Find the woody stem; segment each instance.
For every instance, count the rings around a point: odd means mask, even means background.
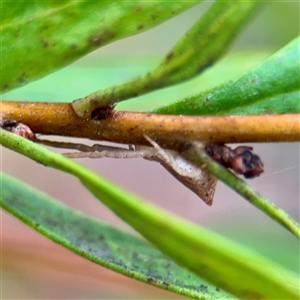
[[[179,143],[189,140],[198,140],[207,143],[233,143],[256,142],[284,142],[299,141],[300,137],[299,114],[267,115],[239,116],[199,116],[165,115],[146,113],[115,111],[103,120],[83,119],[77,116],[70,103],[50,103],[2,101],[0,105],[2,120],[11,119],[26,124],[36,133],[47,135],[55,135],[86,138],[94,140],[102,140],[120,143],[146,145],[144,134],[155,140],[165,147],[176,148],[174,141]]]

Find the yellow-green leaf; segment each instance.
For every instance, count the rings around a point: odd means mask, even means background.
[[[127,36],[141,32],[160,23],[165,20],[194,5],[200,1],[145,1],[141,0],[129,1],[75,1],[71,0],[55,1],[46,0],[40,1],[1,1],[0,42],[1,48],[0,81],[0,92],[4,92],[20,86],[45,75],[72,62],[97,48]]]

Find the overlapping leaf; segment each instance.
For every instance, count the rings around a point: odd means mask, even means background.
[[[97,174],[70,160],[43,147],[11,133],[1,130],[1,141],[4,146],[16,151],[45,165],[66,172],[75,176],[103,203],[162,251],[180,264],[211,283],[239,297],[248,298],[257,297],[271,299],[275,297],[290,299],[297,298],[299,294],[298,278],[292,273],[256,254],[210,231],[183,220],[144,201],[114,185]],[[12,211],[14,204],[13,200],[6,209]],[[159,232],[164,234],[156,234]]]
[[[269,114],[292,113],[300,113],[300,103],[299,99],[300,91],[300,61],[299,54],[300,36],[287,45],[274,54],[257,67],[236,80],[203,92],[198,95],[155,109],[153,112],[167,114],[208,115],[234,115]]]
[[[152,91],[178,83],[191,78],[204,70],[218,60],[223,53],[227,50],[234,38],[259,5],[259,2],[251,0],[251,1],[236,0],[234,1],[216,1],[208,11],[182,38],[163,59],[159,66],[141,76],[135,78],[122,84],[103,90],[99,90],[85,97],[73,102],[72,106],[77,114],[82,117],[90,117],[92,111],[100,107],[126,100]]]
[[[192,273],[180,267],[144,240],[100,222],[68,207],[44,194],[5,174],[2,174],[1,179],[3,191],[2,195],[1,204],[5,209],[32,227],[39,232],[65,247],[86,258],[94,262],[109,268],[125,275],[177,293],[190,296],[199,299],[234,299],[222,291],[202,280]]]
[[[194,5],[200,1],[145,1],[141,0],[129,1],[74,1],[70,0],[58,1],[1,1],[1,15],[0,34],[1,56],[0,75],[1,73],[0,92],[4,92],[25,84],[49,73],[70,63],[95,49],[114,41],[139,32],[158,24],[165,20]]]

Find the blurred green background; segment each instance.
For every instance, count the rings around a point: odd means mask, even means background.
[[[86,261],[41,236],[3,211],[1,216],[2,226],[2,299],[166,299],[176,299],[181,297],[129,279]],[[296,238],[266,217],[225,186],[219,182],[213,207],[208,207],[198,198],[174,179],[157,164],[141,160],[119,160],[103,159],[96,161],[82,159],[82,163],[120,185],[150,201],[176,214],[221,233],[250,247],[294,271],[299,273],[299,243]],[[51,101],[71,101],[95,91],[123,81],[145,72],[155,65],[189,27],[204,13],[211,3],[200,4],[172,19],[144,33],[113,43],[94,52],[66,68],[33,83],[1,96],[6,100]],[[193,94],[235,77],[254,66],[266,57],[283,46],[299,34],[299,18],[300,6],[299,2],[269,1],[238,38],[231,50],[221,61],[202,75],[183,84],[152,93],[118,105],[118,109],[139,110],[145,111],[166,102],[171,102]],[[39,165],[17,154],[2,149],[1,169],[6,172],[38,188],[78,209],[127,229],[132,230],[96,200],[75,180],[69,176]],[[254,144],[255,150],[263,159],[266,171],[261,177],[250,182],[250,185],[288,212],[294,218],[299,220],[299,143],[287,143],[283,144]]]

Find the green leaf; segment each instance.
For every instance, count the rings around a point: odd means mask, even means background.
[[[97,56],[96,58],[89,56],[45,77],[41,79],[19,88],[3,94],[3,99],[11,100],[34,101],[69,102],[100,87],[105,88],[121,82],[126,78],[133,77],[138,73],[147,72],[158,58],[138,57],[129,54],[110,57]],[[269,49],[261,49],[259,50],[245,50],[231,51],[228,55],[212,68],[208,69],[202,76],[197,76],[192,79],[182,84],[177,85],[151,93],[146,94],[137,98],[121,102],[117,105],[116,109],[134,111],[149,111],[159,106],[163,103],[168,104],[173,102],[195,94],[225,82],[227,78],[233,79],[242,74],[260,62],[273,52]],[[65,85],[72,88],[65,89]],[[98,78],[102,78],[101,83]]]
[[[99,90],[85,97],[73,102],[72,106],[79,117],[89,117],[95,109],[132,98],[165,87],[181,82],[190,78],[198,74],[214,63],[228,48],[234,38],[259,5],[259,2],[255,1],[233,0],[235,1],[216,1],[208,11],[184,36],[163,59],[159,66],[144,75],[135,78],[122,84],[103,90]]]
[[[200,94],[153,110],[155,113],[168,114],[207,115],[234,115],[269,114],[292,113],[299,113],[300,109],[299,92],[300,92],[299,49],[300,38],[298,37],[255,68],[236,80],[222,85],[201,93]]]
[[[199,299],[233,299],[231,296],[202,280],[192,273],[180,267],[144,240],[94,219],[61,203],[13,178],[6,174],[1,172],[0,178],[2,186],[1,203],[3,208],[39,232],[55,242],[96,263],[132,278],[184,295]]]
[[[164,253],[171,257],[175,261],[211,283],[241,298],[288,299],[299,299],[299,279],[292,273],[241,246],[234,243],[206,229],[181,219],[148,203],[112,184],[95,173],[59,154],[54,153],[43,147],[11,133],[1,130],[1,141],[4,146],[16,151],[47,166],[61,170],[77,177],[92,193],[115,213],[134,228]]]
[[[200,1],[145,1],[141,0],[129,1],[74,1],[70,0],[58,1],[9,1],[1,1],[1,23],[0,27],[1,63],[0,72],[1,76],[0,93],[20,86],[45,75],[72,62],[95,49],[114,41],[150,28],[194,5]]]
[[[245,199],[250,203],[258,208],[277,222],[283,226],[287,229],[299,239],[300,239],[300,225],[293,219],[284,211],[278,207],[273,203],[256,192],[250,187],[248,186],[246,182],[239,178],[226,168],[214,160],[204,151],[202,151],[200,147],[197,147],[197,143],[184,153],[184,157],[193,162],[196,162],[197,165],[201,165],[213,175],[220,180],[230,187],[238,193]]]

